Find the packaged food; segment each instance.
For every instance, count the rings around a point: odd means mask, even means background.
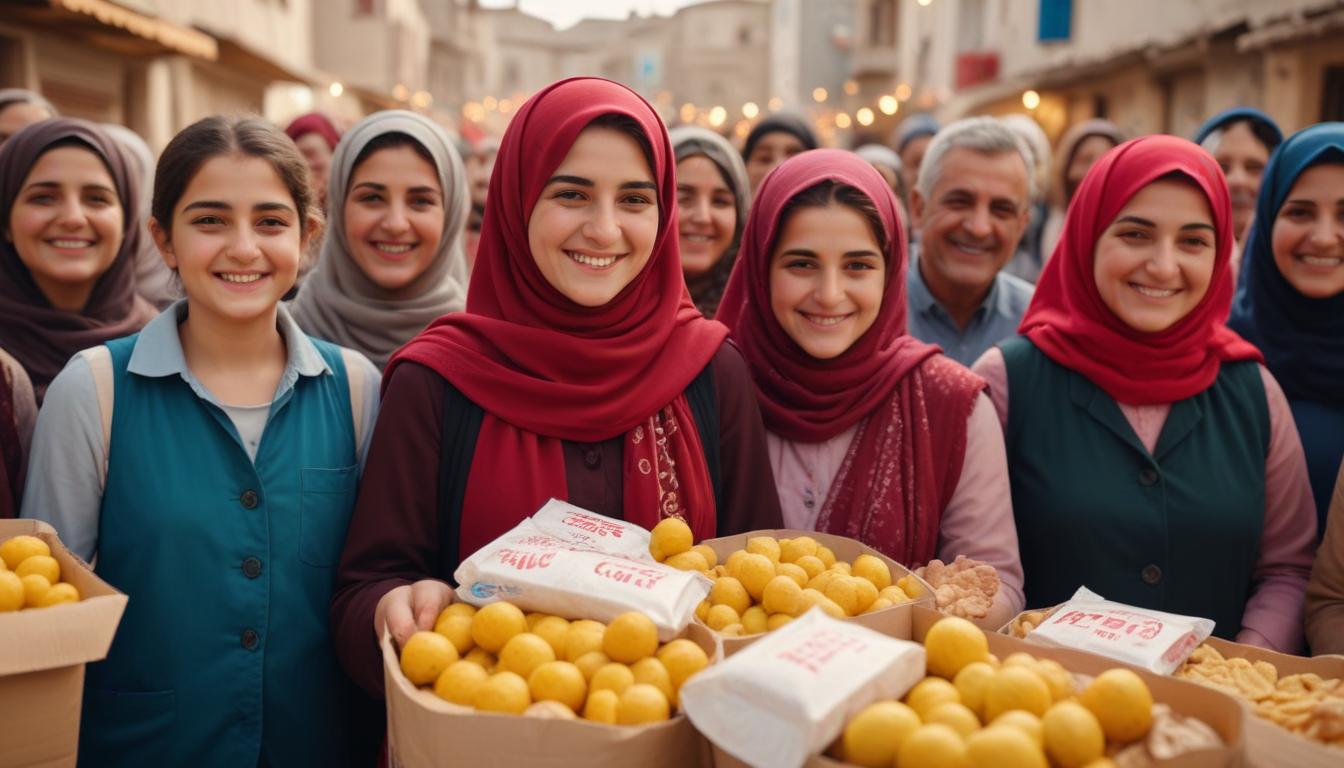
[[[576,547],[625,557],[632,560],[653,560],[649,553],[650,532],[640,526],[593,513],[558,499],[551,499],[529,519],[543,532],[570,542]]]

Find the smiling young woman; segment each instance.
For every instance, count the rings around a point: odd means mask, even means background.
[[[711,131],[695,126],[682,126],[669,131],[677,159],[677,202],[679,210],[679,245],[684,276],[693,301],[706,317],[713,318],[736,258],[750,200],[746,171],[741,159],[726,139]]]
[[[682,278],[676,243],[674,157],[666,131],[652,106],[625,87],[606,80],[576,77],[544,88],[521,107],[504,135],[493,175],[466,311],[441,318],[394,356],[387,368],[382,412],[342,562],[331,616],[345,668],[371,693],[380,693],[384,677],[376,640],[384,625],[402,642],[418,627],[432,629],[459,561],[501,535],[553,497],[649,528],[668,515],[686,519],[697,539],[780,525],[778,505],[765,456],[764,437],[748,371],[722,325],[705,319],[692,303]]]
[[[989,351],[973,367],[986,381],[1004,429],[1028,605],[1054,605],[1084,586],[1122,603],[1214,619],[1218,636],[1295,653],[1303,641],[1300,614],[1315,529],[1301,446],[1283,393],[1253,347],[1222,324],[1231,303],[1232,216],[1228,190],[1214,158],[1196,145],[1176,137],[1150,136],[1125,143],[1096,162],[1077,190],[1059,246],[1044,271],[1018,336]]]
[[[316,271],[307,278],[293,306],[294,316],[307,333],[362,352],[381,368],[393,353],[439,316],[464,309],[468,272],[461,239],[469,204],[463,164],[449,137],[439,126],[421,115],[404,111],[385,111],[368,116],[345,134],[332,159],[329,198],[332,202],[329,224]]]

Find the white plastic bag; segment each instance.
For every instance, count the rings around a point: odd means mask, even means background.
[[[1193,650],[1213,633],[1215,621],[1134,607],[1106,600],[1082,586],[1070,600],[1061,605],[1025,637],[1028,642],[1049,646],[1079,649],[1139,666],[1158,674],[1169,675],[1182,664]]]
[[[529,519],[543,532],[571,542],[577,548],[588,549],[638,560],[656,562],[649,552],[651,533],[640,526],[593,513],[563,501],[551,499]]]
[[[925,673],[925,650],[921,644],[891,638],[851,622],[833,620],[816,607],[797,619],[768,634],[726,660],[705,669],[686,682],[679,693],[681,707],[698,730],[720,748],[755,768],[797,768],[832,742],[855,713],[876,700],[901,698]]]

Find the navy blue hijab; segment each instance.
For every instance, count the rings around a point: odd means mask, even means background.
[[[1249,120],[1253,125],[1252,131],[1271,153],[1283,140],[1282,131],[1270,116],[1257,109],[1246,107],[1236,107],[1219,113],[1210,118],[1199,128],[1194,137],[1194,142],[1201,145],[1213,133],[1224,128],[1233,123]]]
[[[1310,400],[1332,405],[1344,404],[1344,293],[1316,300],[1302,295],[1280,274],[1273,257],[1271,235],[1276,217],[1298,177],[1309,168],[1320,163],[1344,163],[1344,123],[1332,122],[1314,125],[1291,136],[1273,153],[1265,170],[1257,201],[1254,222],[1246,241],[1239,282],[1228,325],[1261,350],[1269,368],[1289,398]]]

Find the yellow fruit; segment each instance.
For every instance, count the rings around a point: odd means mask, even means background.
[[[609,724],[617,724],[617,712],[619,704],[619,694],[612,690],[604,689],[592,691],[588,697],[582,713],[583,718],[587,720]]]
[[[781,543],[781,552],[780,561],[785,562],[797,562],[800,557],[807,556],[815,557],[820,546],[813,538],[806,536],[800,536]],[[822,562],[818,558],[818,563]]]
[[[531,628],[531,632],[543,638],[551,647],[557,659],[563,657],[566,647],[566,643],[570,622],[562,617],[554,616],[546,616],[540,620]]]
[[[513,636],[528,630],[526,618],[521,610],[508,602],[495,602],[481,608],[474,614],[471,631],[474,643],[490,653],[498,653]]]
[[[769,616],[767,623],[767,631],[772,631],[787,624],[795,618],[786,614],[773,614]]]
[[[968,620],[957,617],[946,617],[941,619],[930,628],[924,640],[928,673],[952,680],[963,667],[975,661],[984,661],[988,653],[988,643],[983,631]]]
[[[730,576],[717,579],[711,589],[709,595],[709,600],[712,606],[725,605],[732,608],[735,614],[739,616],[751,606],[752,600],[746,589],[739,580]]]
[[[447,701],[464,706],[473,706],[480,687],[489,677],[489,673],[479,665],[467,660],[460,660],[449,665],[434,683],[434,694]]]
[[[922,719],[937,706],[944,703],[960,703],[960,695],[955,687],[946,680],[935,677],[926,677],[914,686],[907,694],[904,702],[913,709]]]
[[[1041,719],[1041,723],[1045,750],[1054,764],[1060,768],[1080,768],[1103,756],[1105,748],[1105,736],[1098,720],[1088,709],[1073,701],[1062,701],[1052,706]]]
[[[1002,667],[1009,667],[1020,666],[1030,668],[1036,668],[1037,660],[1032,656],[1024,652],[1015,652],[1006,657],[1002,662]]]
[[[753,606],[742,614],[741,621],[746,634],[755,634],[762,633],[767,631],[768,614],[763,606]]]
[[[717,553],[709,546],[705,544],[699,544],[692,547],[692,551],[700,553],[707,563],[707,568],[714,569],[718,563]]]
[[[885,598],[880,598],[880,597],[874,601],[863,613],[867,614],[893,607],[893,603]]]
[[[802,591],[802,597],[809,607],[815,606],[821,608],[825,613],[833,618],[845,618],[847,615],[841,607],[828,597],[813,589],[809,588]]]
[[[891,768],[902,744],[908,736],[922,725],[916,713],[906,705],[892,701],[882,701],[867,706],[856,715],[845,728],[841,737],[841,750],[845,762],[871,768]]]
[[[692,531],[684,520],[674,517],[663,518],[652,530],[649,548],[650,554],[657,560],[661,562],[670,557],[690,550],[694,544]]]
[[[749,553],[745,550],[737,550],[730,554],[724,565],[728,575],[736,579],[738,570],[742,561]]]
[[[537,667],[527,678],[532,701],[555,701],[563,704],[576,712],[582,708],[587,694],[587,682],[581,670],[573,663],[562,661],[550,661]]]
[[[474,706],[480,711],[514,714],[522,714],[532,702],[527,681],[515,673],[507,671],[494,673],[479,685],[474,701]]]
[[[722,627],[724,628],[718,630],[721,635],[725,637],[734,637],[732,638],[742,637],[745,633],[745,627],[739,622]]]
[[[845,576],[852,576],[852,567],[849,563],[842,561],[838,561],[832,565],[826,570],[834,571]]]
[[[669,557],[662,562],[666,565],[680,570],[693,571],[707,571],[710,567],[701,553],[693,550],[689,550]]]
[[[693,641],[683,638],[670,641],[658,651],[657,657],[667,669],[673,688],[679,690],[683,683],[693,675],[705,668],[709,662],[706,652]]]
[[[25,591],[23,581],[12,572],[7,570],[0,570],[0,612],[17,611],[24,607],[25,599]]]
[[[1053,660],[1043,659],[1038,661],[1034,667],[1036,671],[1045,681],[1051,692],[1053,701],[1058,702],[1072,698],[1074,694],[1072,675],[1060,664]]]
[[[913,599],[918,599],[925,596],[925,590],[914,574],[908,574],[898,579],[896,583],[902,590],[906,594]]]
[[[796,582],[800,588],[807,586],[809,579],[806,571],[795,563],[780,563],[776,565],[776,574],[782,576],[786,576]]]
[[[859,607],[862,600],[855,580],[851,577],[842,577],[833,578],[827,585],[824,594],[839,606],[847,616],[858,615],[863,609]]]
[[[1079,698],[1080,703],[1096,716],[1107,739],[1119,743],[1127,743],[1138,739],[1147,732],[1151,724],[1153,700],[1148,687],[1138,675],[1127,669],[1111,669],[1096,677],[1087,687]]]
[[[532,703],[523,713],[524,717],[573,720],[578,719],[573,709],[561,703],[554,701],[541,701]]]
[[[852,576],[848,578],[853,585],[858,596],[857,606],[860,613],[867,611],[878,598],[878,590],[869,580],[856,576]]]
[[[1116,768],[1116,765],[1110,758],[1102,757],[1086,765],[1084,768]]]
[[[866,579],[879,591],[892,585],[892,580],[890,568],[882,559],[870,554],[862,554],[853,560],[851,569],[854,576]]]
[[[833,571],[825,571],[811,578],[810,578],[804,586],[805,589],[812,589],[824,594],[827,587],[834,579],[842,577],[843,575]]]
[[[967,749],[960,736],[950,727],[940,724],[922,725],[906,737],[898,751],[896,764],[901,768],[964,768],[968,766]]]
[[[747,554],[740,562],[738,569],[737,577],[753,600],[760,601],[764,589],[767,583],[775,577],[775,565],[767,556],[758,554]]]
[[[481,648],[477,647],[469,651],[462,659],[476,664],[488,672],[493,672],[498,662],[497,657]]]
[[[1032,714],[1023,710],[1011,710],[1001,715],[988,724],[996,727],[1001,726],[1014,728],[1024,733],[1042,749],[1044,742],[1042,726],[1039,718]]]
[[[37,607],[48,607],[63,603],[72,603],[80,601],[80,596],[76,588],[71,583],[61,582],[52,585],[39,599]]]
[[[26,558],[14,569],[14,573],[21,578],[30,574],[44,575],[50,583],[54,585],[60,582],[61,574],[60,566],[57,560],[49,555],[33,555]]]
[[[565,640],[564,659],[573,663],[589,652],[602,650],[606,627],[599,622],[584,619],[571,622]]]
[[[953,682],[961,697],[961,701],[974,713],[979,717],[983,718],[985,693],[989,680],[993,678],[996,673],[995,669],[985,662],[973,662],[963,667],[954,678]]]
[[[499,654],[499,670],[513,672],[526,680],[537,667],[556,660],[555,652],[547,641],[535,633],[525,632],[514,636],[505,645]]]
[[[586,681],[591,679],[594,673],[603,666],[612,662],[606,654],[600,651],[592,651],[583,655],[573,662],[580,670],[583,674]]]
[[[893,604],[899,604],[910,601],[911,598],[898,586],[894,584],[883,589],[879,590],[879,598],[889,600]]]
[[[970,735],[965,741],[969,765],[975,768],[1048,768],[1047,761],[1039,746],[1027,735],[1016,728],[994,725]]]
[[[739,615],[729,605],[714,605],[708,612],[705,622],[710,628],[721,631],[728,626],[736,624],[740,624],[741,620]]]
[[[670,703],[675,703],[676,699],[674,687],[667,669],[660,660],[655,657],[648,657],[637,662],[630,667],[636,684],[645,684],[652,685],[658,689]]]
[[[836,554],[830,548],[823,545],[819,545],[815,554],[816,557],[822,562],[824,567],[828,569],[837,562]]]
[[[29,557],[37,555],[50,556],[51,552],[50,547],[42,539],[29,535],[19,535],[0,543],[0,557],[5,563],[9,570],[16,570],[21,563]]]
[[[435,624],[434,631],[450,640],[460,655],[465,654],[476,645],[472,637],[472,617],[461,613],[449,614],[446,610],[440,614]]]
[[[805,555],[791,562],[804,570],[810,580],[823,573],[829,571],[821,560],[812,555]]]
[[[668,700],[657,687],[647,684],[637,683],[629,687],[621,694],[617,710],[617,724],[632,725],[665,721],[670,717],[670,706]]]
[[[704,599],[698,604],[695,611],[695,617],[702,622],[706,621],[709,610],[712,606],[708,599]]]
[[[753,537],[748,539],[746,549],[747,553],[764,555],[774,563],[779,563],[780,559],[781,549],[779,543],[775,538],[762,536],[760,537]]]
[[[1051,695],[1045,682],[1031,669],[1020,666],[1000,668],[989,681],[985,689],[984,710],[984,720],[992,722],[1002,713],[1015,709],[1021,709],[1039,717],[1045,713],[1051,704]]]
[[[442,635],[429,631],[416,631],[401,649],[400,666],[403,673],[415,686],[432,685],[448,666],[459,659],[458,653],[450,641]]]
[[[786,575],[779,575],[770,580],[763,591],[762,598],[762,607],[766,613],[780,613],[795,617],[799,615],[806,609],[807,605],[803,598],[803,590],[794,579]]]
[[[968,708],[964,704],[952,702],[944,702],[927,711],[924,722],[929,724],[940,723],[951,727],[963,738],[980,729],[981,724],[976,715]]]
[[[474,616],[477,611],[476,607],[467,603],[455,602],[446,607],[439,615],[438,620],[442,620],[446,615],[462,615],[468,617]]]
[[[40,607],[42,599],[52,585],[44,576],[37,574],[31,574],[25,577],[21,577],[25,598],[24,603],[25,607],[30,608]]]
[[[548,615],[540,612],[530,612],[525,614],[525,618],[527,627],[527,631],[531,632],[534,626],[543,618],[544,618]]]
[[[611,690],[619,694],[635,683],[633,673],[629,667],[618,662],[611,662],[598,669],[589,681],[589,690],[593,692],[600,690]]]

